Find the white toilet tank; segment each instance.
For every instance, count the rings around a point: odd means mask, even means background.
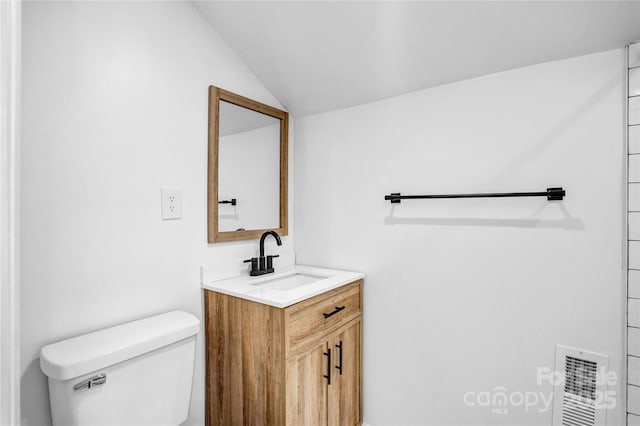
[[[188,418],[194,368],[196,335],[199,330],[199,320],[194,316],[185,312],[173,311],[61,341],[41,348],[40,368],[48,377],[53,425],[59,426],[87,425],[178,425]]]

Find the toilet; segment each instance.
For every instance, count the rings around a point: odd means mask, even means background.
[[[40,364],[42,370],[48,377],[53,426],[84,425],[179,425],[188,418],[194,369],[196,338],[200,326],[198,318],[186,312],[174,311],[104,329],[48,345],[41,349]]]

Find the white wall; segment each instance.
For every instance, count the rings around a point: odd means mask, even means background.
[[[551,386],[536,386],[536,367],[553,366],[555,344],[562,344],[609,354],[611,369],[622,374],[624,307],[623,274],[623,50],[615,50],[583,57],[542,64],[430,89],[367,105],[296,120],[296,248],[298,263],[364,271],[364,420],[371,425],[534,425],[551,424],[551,413],[508,406],[507,414],[493,414],[490,407],[464,405],[465,392],[491,391],[502,385],[509,392],[551,392]],[[568,191],[565,201],[549,203],[544,198],[405,201],[392,207],[382,196],[391,192],[410,194],[470,192],[541,191],[550,186],[562,186]],[[618,408],[609,413],[609,425],[621,424],[624,400],[617,385]]]
[[[46,380],[39,368],[38,352],[43,345],[81,333],[173,309],[181,309],[202,317],[199,266],[208,263],[238,263],[257,252],[257,241],[208,245],[206,241],[206,194],[208,85],[212,84],[274,106],[280,105],[188,2],[109,2],[26,2],[24,6],[23,45],[22,268],[22,424],[42,426],[50,423]],[[172,221],[160,221],[160,187],[182,188],[184,218]],[[204,364],[200,334],[190,419],[187,424],[203,424]],[[284,239],[285,248],[292,249],[292,237]]]

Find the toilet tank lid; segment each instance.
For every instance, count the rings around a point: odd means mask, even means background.
[[[135,357],[197,334],[199,327],[199,321],[194,315],[181,311],[173,311],[162,314],[130,322],[61,341],[42,347],[40,355],[40,365],[42,370],[48,377],[60,380],[65,380],[77,377]]]

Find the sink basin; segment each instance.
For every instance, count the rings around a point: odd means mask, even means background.
[[[273,290],[281,291],[285,291],[294,289],[305,286],[324,279],[328,278],[328,276],[324,276],[301,272],[296,272],[294,273],[283,276],[266,279],[254,284],[254,285]]]
[[[284,308],[341,286],[363,278],[364,274],[357,272],[330,269],[300,265],[292,265],[267,275],[252,277],[247,273],[233,277],[203,284],[204,289],[229,295],[279,308]]]

